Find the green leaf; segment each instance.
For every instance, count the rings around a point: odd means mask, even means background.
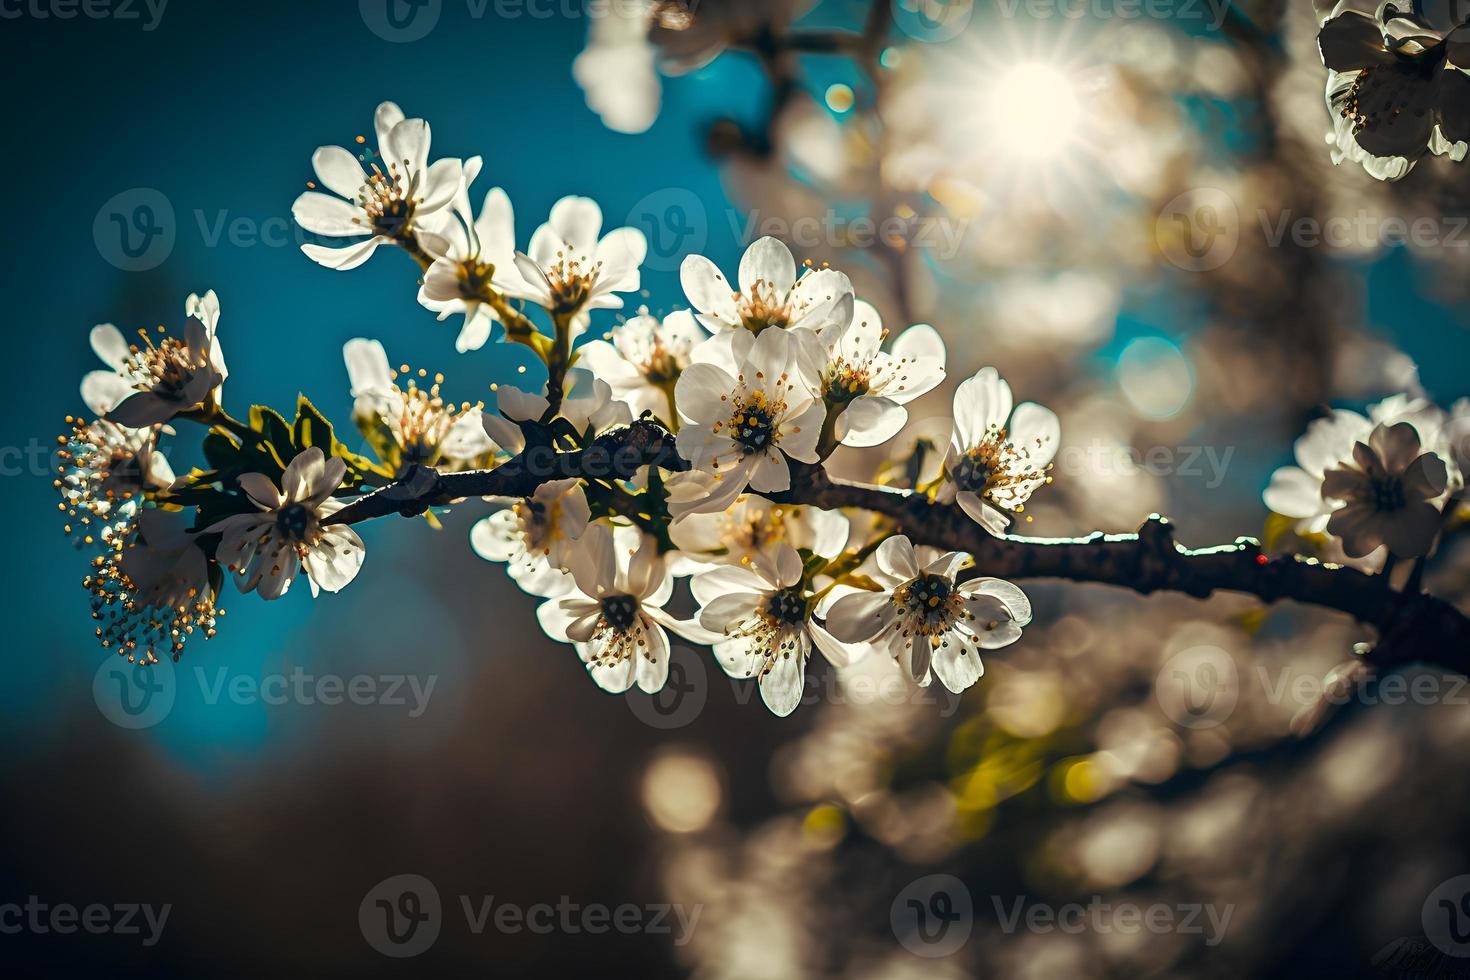
[[[298,398],[297,411],[293,431],[294,444],[301,449],[314,447],[321,448],[327,455],[334,455],[337,444],[332,423],[321,414],[303,393]]]
[[[267,452],[282,472],[296,454],[296,447],[293,441],[292,429],[281,415],[267,406],[253,405],[250,410],[249,419],[251,429],[262,434],[261,448]]]

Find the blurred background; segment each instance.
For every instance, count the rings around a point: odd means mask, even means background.
[[[348,337],[379,337],[394,361],[445,372],[448,398],[487,399],[492,383],[539,384],[525,348],[503,344],[456,356],[455,331],[418,306],[412,260],[387,250],[349,274],[314,266],[289,215],[315,147],[372,135],[372,109],[385,98],[432,122],[434,156],[484,156],[473,198],[506,187],[523,244],[559,196],[584,193],[650,238],[642,301],[655,313],[683,307],[677,262],[698,251],[732,271],[746,243],[766,233],[846,272],[891,328],[933,322],[949,343],[950,382],[917,405],[904,444],[942,431],[953,385],[987,363],[1061,416],[1065,446],[1026,532],[1132,531],[1150,511],[1168,513],[1191,546],[1261,535],[1274,547],[1312,549],[1269,520],[1259,493],[1312,417],[1400,392],[1449,404],[1469,393],[1467,170],[1434,158],[1394,185],[1330,163],[1315,11],[1308,3],[1008,2],[785,3],[378,0],[329,4],[27,1],[0,10],[9,117],[7,293],[18,403],[0,417],[17,568],[4,595],[11,631],[0,844],[0,954],[24,976],[75,968],[118,975],[620,974],[717,977],[1470,975],[1468,705],[1460,680],[1416,671],[1412,691],[1362,691],[1302,739],[1289,725],[1364,633],[1342,616],[1222,595],[1208,601],[1030,582],[1037,622],[964,697],[905,688],[886,661],[840,678],[814,660],[803,708],[779,720],[700,651],[679,650],[665,695],[610,697],[535,626],[534,600],[466,547],[479,502],[457,506],[439,531],[405,520],[362,527],[370,557],[352,589],[313,601],[304,586],[270,605],[226,591],[220,632],[143,685],[93,641],[78,555],[61,535],[48,456],[90,368],[89,327],[177,325],[188,292],[217,289],[233,414],[258,401],[288,411],[302,390],[345,431],[351,406],[340,350]],[[1430,570],[1429,588],[1463,605],[1470,554],[1452,545]],[[868,479],[884,453],[843,450],[837,471]],[[415,924],[412,939],[384,935],[386,909]]]

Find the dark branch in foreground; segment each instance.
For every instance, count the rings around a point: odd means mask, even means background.
[[[993,537],[956,506],[939,504],[913,492],[832,480],[820,466],[794,464],[792,489],[771,499],[829,509],[858,508],[889,518],[916,543],[972,554],[976,573],[1010,580],[1044,578],[1117,585],[1145,594],[1168,590],[1204,599],[1219,589],[1253,595],[1268,603],[1287,599],[1344,612],[1377,630],[1380,640],[1368,658],[1375,669],[1389,670],[1417,660],[1470,675],[1470,619],[1446,601],[1421,593],[1392,591],[1386,577],[1296,556],[1268,557],[1255,539],[1241,538],[1232,544],[1191,550],[1176,544],[1169,521],[1152,515],[1135,534],[1111,535],[1099,533],[1072,539]],[[646,418],[597,438],[586,450],[562,453],[535,446],[493,470],[440,474],[430,468],[416,468],[394,483],[354,501],[329,519],[329,523],[352,523],[388,515],[416,516],[429,508],[476,496],[528,497],[543,483],[562,478],[630,479],[641,466],[652,464],[674,471],[688,469],[675,450],[673,438],[660,423]]]

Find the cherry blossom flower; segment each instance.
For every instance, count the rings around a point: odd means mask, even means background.
[[[710,476],[702,483],[680,480],[681,487],[697,486],[707,493],[670,501],[673,515],[724,510],[748,486],[761,493],[789,490],[791,480],[786,457],[810,463],[819,462],[816,448],[825,411],[801,382],[789,334],[775,329],[759,335],[735,378],[715,364],[695,363],[684,371],[676,386],[676,401],[686,421],[677,434],[677,451],[697,470]]]
[[[683,370],[689,366],[694,347],[707,336],[688,311],[677,311],[661,320],[645,312],[610,331],[610,340],[591,341],[578,348],[578,364],[609,384],[614,396],[628,405],[635,417],[648,411],[672,425],[678,421],[671,404],[675,386]]]
[[[138,428],[164,423],[177,415],[200,407],[208,398],[217,401],[227,372],[217,334],[220,307],[213,290],[202,295],[192,294],[187,299],[184,338],[165,337],[155,342],[146,331],[139,331],[143,345],[129,345],[115,325],[102,323],[91,330],[91,347],[111,370],[89,372],[82,381],[82,397],[93,411],[122,426]]]
[[[937,498],[944,503],[956,502],[973,519],[998,536],[1009,527],[1005,512],[1020,512],[1036,488],[1050,480],[1046,473],[1058,448],[1060,428],[1054,412],[1030,401],[1014,407],[1011,389],[992,367],[985,367],[957,388],[953,402],[954,428],[944,466],[944,478]]]
[[[884,589],[880,592],[860,592],[838,599],[829,610],[826,622],[832,636],[846,643],[868,642],[889,652],[916,683],[927,687],[932,672],[949,691],[961,694],[984,673],[979,651],[1003,647],[1015,642],[1032,618],[1030,601],[1017,586],[996,578],[975,578],[957,584],[956,573],[971,562],[965,554],[915,547],[908,537],[900,535],[886,539],[876,552],[874,578]]]
[[[826,328],[819,334],[802,330],[798,335],[803,369],[826,404],[845,406],[835,425],[840,443],[858,448],[883,444],[903,428],[909,416],[903,405],[935,388],[945,378],[945,345],[934,327],[924,324],[911,326],[895,339],[890,353],[881,350],[885,334],[878,311],[865,301],[855,301],[853,316],[847,324]]]
[[[1400,10],[1392,1],[1381,4],[1375,17],[1355,9],[1352,0],[1343,0],[1324,23],[1317,39],[1322,60],[1328,69],[1327,104],[1334,116],[1333,161],[1355,160],[1377,179],[1394,180],[1404,177],[1427,152],[1463,160],[1470,145],[1470,27],[1460,26],[1445,34],[1408,9]]]
[[[471,530],[471,545],[476,554],[487,561],[508,563],[507,573],[522,589],[530,594],[555,597],[565,595],[574,584],[566,570],[572,554],[590,521],[590,508],[580,480],[569,478],[542,483],[531,497],[515,501],[511,506],[477,522]]]
[[[463,165],[459,159],[444,159],[428,164],[432,129],[423,118],[406,119],[401,108],[391,101],[378,106],[374,119],[378,160],[365,170],[358,156],[344,146],[320,146],[312,156],[312,165],[322,186],[332,193],[308,189],[293,202],[293,218],[308,232],[334,238],[369,238],[339,248],[310,243],[302,244],[302,251],[319,264],[332,269],[350,270],[366,262],[379,245],[411,241],[419,223],[452,203],[464,183]]]
[[[1329,415],[1313,420],[1294,445],[1296,465],[1277,468],[1263,494],[1264,503],[1274,513],[1295,519],[1295,530],[1302,534],[1318,534],[1326,531],[1329,518],[1336,506],[1323,496],[1324,473],[1328,468],[1352,461],[1355,444],[1368,439],[1376,425],[1404,422],[1413,426],[1422,445],[1446,459],[1452,459],[1449,429],[1445,413],[1426,400],[1401,394],[1392,396],[1368,407],[1368,416],[1346,409],[1334,409]],[[1452,489],[1463,485],[1460,467],[1451,465],[1447,480]]]
[[[599,205],[587,197],[567,196],[556,202],[547,221],[533,234],[528,253],[515,253],[515,263],[524,282],[514,293],[541,306],[554,315],[568,317],[573,338],[586,330],[592,309],[623,307],[623,299],[616,293],[635,292],[641,288],[640,267],[646,254],[647,243],[641,231],[627,227],[614,229],[599,239],[603,218]]]
[[[653,0],[623,0],[607,6],[606,16],[590,18],[587,45],[572,63],[572,75],[584,92],[587,103],[609,129],[623,133],[635,134],[645,132],[657,118],[661,97],[661,86],[655,63],[655,51],[647,37],[658,4]]]
[[[159,650],[166,650],[177,661],[189,637],[197,630],[212,638],[217,611],[214,591],[209,580],[209,562],[179,514],[151,508],[140,512],[128,535],[115,540],[84,582],[91,593],[94,617],[98,622],[97,634],[104,648],[115,648],[130,660],[140,657],[146,662],[156,662]]]
[[[569,396],[564,398],[556,416],[566,420],[579,435],[589,433],[594,437],[611,428],[632,422],[631,411],[626,404],[615,399],[608,383],[600,379],[588,380],[584,371],[573,374]],[[544,392],[537,394],[509,386],[501,386],[496,389],[499,414],[483,413],[483,424],[487,433],[498,445],[512,453],[519,453],[525,446],[524,435],[516,423],[538,421],[550,410],[550,403]]]
[[[773,564],[731,565],[716,567],[695,577],[690,586],[700,606],[700,625],[727,638],[713,644],[714,656],[729,676],[742,679],[756,678],[764,704],[777,716],[788,716],[800,702],[804,688],[805,665],[814,644],[834,666],[845,667],[867,650],[842,644],[813,619],[818,601],[804,578],[802,558],[790,545],[779,545]]]
[[[715,333],[743,328],[760,335],[767,327],[820,329],[848,324],[852,320],[853,289],[846,275],[831,269],[810,271],[798,279],[796,263],[788,247],[777,238],[763,237],[749,246],[740,260],[737,291],[733,290],[714,262],[701,255],[688,255],[681,264],[680,275],[683,291],[697,312],[698,320]]]
[[[356,532],[346,525],[326,525],[322,521],[345,505],[331,496],[342,484],[347,465],[341,458],[326,458],[321,449],[313,446],[296,455],[286,467],[278,487],[266,474],[246,473],[239,478],[240,487],[259,512],[229,516],[205,529],[223,535],[216,555],[234,573],[241,592],[255,591],[268,601],[284,595],[303,567],[314,597],[322,590],[337,592],[350,583],[359,571],[364,557],[364,544]]]
[[[1375,426],[1366,442],[1357,441],[1352,448],[1352,460],[1326,469],[1321,488],[1322,497],[1336,505],[1327,522],[1327,532],[1341,539],[1346,555],[1360,559],[1383,545],[1397,557],[1417,557],[1427,553],[1439,530],[1442,510],[1433,503],[1447,488],[1446,462],[1434,452],[1422,452],[1418,432],[1407,422]]]
[[[491,334],[492,324],[500,319],[492,306],[483,300],[486,289],[513,294],[524,291],[524,284],[515,265],[515,238],[513,208],[507,194],[498,186],[487,192],[478,218],[474,218],[466,190],[458,192],[453,207],[440,213],[443,217],[434,226],[434,233],[422,236],[422,245],[435,258],[425,273],[418,297],[421,306],[438,313],[441,321],[454,314],[464,314],[464,323],[454,345],[459,353],[480,349]],[[478,156],[465,163],[466,186],[479,173],[480,161]]]
[[[592,525],[580,539],[570,564],[577,591],[545,603],[538,608],[538,618],[549,637],[573,644],[595,683],[610,693],[623,693],[635,685],[648,694],[658,693],[665,684],[669,670],[670,646],[666,629],[700,644],[717,638],[696,624],[679,619],[663,609],[673,592],[674,579],[659,554],[657,540],[630,528],[618,528],[616,533],[603,525]]]
[[[356,337],[344,344],[344,358],[351,383],[354,419],[363,433],[368,434],[395,472],[401,475],[410,465],[421,464],[449,470],[473,468],[486,461],[497,448],[484,429],[481,406],[446,404],[439,393],[440,377],[436,374],[430,388],[420,388],[411,376],[404,387],[399,386],[380,341]]]
[[[826,556],[838,555],[845,547],[850,535],[850,521],[839,512],[814,507],[775,503],[754,495],[743,495],[727,509],[718,512],[689,514],[669,525],[670,538],[681,553],[673,566],[679,574],[692,574],[720,564],[763,565],[774,574],[775,557],[782,545]]]

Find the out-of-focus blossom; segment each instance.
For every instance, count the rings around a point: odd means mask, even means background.
[[[187,300],[184,338],[167,337],[155,343],[146,333],[140,332],[145,346],[129,345],[119,330],[111,324],[95,326],[90,337],[93,349],[111,370],[89,372],[82,381],[82,394],[89,407],[114,423],[135,429],[167,422],[178,414],[194,410],[210,398],[218,399],[220,387],[228,375],[217,334],[220,306],[213,290],[201,296],[192,293]]]
[[[1470,147],[1470,29],[1462,26],[1443,34],[1410,9],[1400,10],[1389,0],[1371,18],[1344,0],[1323,25],[1317,40],[1322,60],[1328,69],[1327,103],[1334,116],[1334,163],[1352,159],[1378,179],[1397,180],[1406,175],[1427,151],[1462,161]]]
[[[552,597],[565,595],[574,584],[566,570],[573,550],[588,526],[591,511],[579,479],[569,478],[542,483],[531,497],[515,501],[511,506],[477,522],[470,531],[473,551],[487,561],[508,563],[507,572],[525,592]]]
[[[1366,442],[1358,441],[1352,448],[1352,461],[1333,466],[1324,473],[1321,495],[1337,506],[1328,519],[1326,531],[1340,538],[1347,554],[1358,559],[1386,544],[1391,553],[1402,558],[1423,555],[1432,544],[1441,523],[1441,508],[1431,503],[1445,492],[1448,472],[1444,460],[1432,452],[1422,452],[1419,437],[1413,425],[1404,422],[1376,426]]]
[[[635,416],[649,412],[671,424],[678,421],[671,403],[675,386],[684,369],[689,366],[693,348],[707,336],[688,311],[677,311],[661,319],[645,313],[613,328],[610,341],[598,340],[587,343],[578,349],[578,364],[609,385],[613,396],[627,404]]]

